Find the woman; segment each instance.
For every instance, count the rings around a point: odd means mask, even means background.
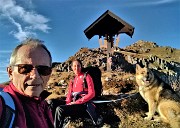
[[[95,93],[93,81],[90,75],[89,74],[83,75],[86,74],[82,72],[82,64],[80,60],[78,59],[74,59],[72,62],[72,69],[75,75],[75,78],[72,80],[71,81],[68,88],[68,93],[66,99],[66,105],[62,105],[57,107],[56,109],[54,126],[57,128],[61,128],[63,127],[64,119],[69,116],[72,117],[83,117],[88,113],[89,115],[92,119],[94,124],[96,125],[97,118],[95,110],[95,106],[91,103],[89,102],[93,97],[94,99]],[[84,86],[84,76],[85,78],[87,83],[87,87]]]

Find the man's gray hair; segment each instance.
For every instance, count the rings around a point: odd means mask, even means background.
[[[20,47],[21,48],[23,46],[27,45],[33,48],[41,47],[45,50],[46,50],[50,58],[50,64],[52,67],[52,57],[50,52],[47,48],[43,43],[45,42],[38,39],[29,38],[25,40],[23,42],[17,46],[16,47],[13,51],[10,58],[10,65],[12,65],[16,64],[17,53]]]

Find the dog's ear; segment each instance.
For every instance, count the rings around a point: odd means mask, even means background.
[[[136,64],[136,70],[139,70],[141,67],[139,64]]]

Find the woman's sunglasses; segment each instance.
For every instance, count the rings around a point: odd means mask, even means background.
[[[52,68],[48,66],[40,65],[32,66],[34,65],[28,64],[18,64],[16,65],[11,65],[13,66],[17,66],[18,68],[18,72],[21,74],[26,74],[31,72],[33,68],[36,68],[39,74],[45,76],[50,75],[52,71]]]

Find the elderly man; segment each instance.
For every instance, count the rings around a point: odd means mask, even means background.
[[[13,123],[12,127],[21,128],[49,128],[53,127],[53,119],[51,111],[49,108],[45,99],[49,94],[48,92],[44,91],[44,89],[49,79],[51,72],[52,57],[49,51],[43,43],[43,42],[37,39],[27,39],[22,43],[15,48],[11,55],[9,67],[7,69],[10,81],[10,84],[3,89],[4,92],[8,92],[14,101],[16,110],[15,119]],[[3,100],[9,100],[7,99],[2,99],[2,96],[0,99],[0,127],[9,127],[6,119],[8,119],[7,114],[3,114],[5,110],[3,110]]]

